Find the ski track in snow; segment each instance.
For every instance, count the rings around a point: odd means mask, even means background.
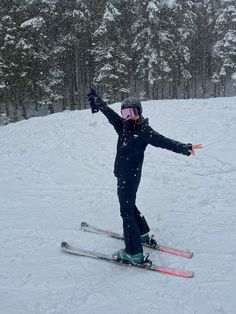
[[[111,264],[82,257],[67,255],[60,250],[60,241],[68,241],[75,245],[108,253],[112,253],[124,245],[120,241],[80,231],[80,222],[85,221],[103,228],[121,232],[122,226],[116,194],[116,179],[112,176],[117,136],[102,113],[91,115],[90,110],[60,113],[42,118],[35,118],[0,128],[0,206],[1,210],[0,221],[0,314],[68,314],[118,313],[203,314],[234,314],[236,309],[235,292],[236,286],[235,249],[236,233],[235,193],[236,181],[236,97],[201,100],[148,101],[143,103],[144,113],[153,128],[164,135],[183,142],[203,143],[205,147],[194,157],[187,157],[149,146],[146,151],[142,179],[137,199],[138,206],[145,215],[153,231],[165,245],[194,250],[194,258],[190,260],[152,251],[151,258],[159,264],[180,267],[195,271],[194,279],[184,279]],[[119,113],[119,104],[113,104],[113,108]]]

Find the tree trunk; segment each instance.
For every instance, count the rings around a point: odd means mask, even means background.
[[[48,103],[48,108],[49,114],[54,114],[55,112],[53,103],[49,102],[51,103]]]

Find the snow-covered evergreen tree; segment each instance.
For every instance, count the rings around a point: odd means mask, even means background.
[[[5,1],[1,2],[2,25],[0,36],[2,43],[2,48],[0,54],[2,62],[1,72],[2,78],[4,89],[2,94],[3,100],[13,105],[15,115],[17,116],[17,111],[20,106],[25,119],[27,116],[27,111],[30,104],[34,102],[36,111],[38,110],[38,105],[45,103],[49,105],[55,101],[55,97],[52,97],[52,79],[55,83],[55,75],[51,73],[54,69],[50,59],[50,50],[52,43],[48,35],[48,21],[50,21],[50,16],[51,11],[48,5],[52,4],[40,0],[27,2],[23,0],[17,1]],[[53,112],[53,110],[48,111]]]
[[[137,11],[136,13],[137,17],[136,21],[133,26],[134,38],[133,44],[132,46],[133,54],[136,65],[135,77],[140,80],[142,78],[144,85],[144,93],[145,97],[150,98],[150,91],[151,87],[155,86],[157,82],[161,77],[161,74],[159,70],[163,61],[163,66],[165,66],[164,61],[161,60],[161,50],[160,43],[161,39],[159,33],[161,33],[160,24],[160,5],[159,1],[153,0],[145,0],[137,7]],[[167,44],[169,39],[164,33],[162,38]],[[169,70],[167,65],[166,67],[167,71]]]
[[[218,39],[213,48],[213,54],[217,61],[217,70],[214,74],[213,79],[214,83],[221,82],[223,89],[223,96],[226,92],[226,78],[232,75],[232,74],[236,69],[236,2],[233,0],[221,0],[221,7],[218,13],[218,17],[216,23],[215,30],[218,36]]]
[[[112,3],[115,1],[107,1],[102,20],[102,22],[96,30],[94,34],[94,47],[93,52],[96,64],[96,74],[94,83],[103,88],[101,90],[107,99],[108,100],[116,100],[125,97],[129,90],[131,51],[131,44],[130,35],[127,36],[127,29],[130,29],[132,21],[133,11],[132,5],[134,1],[120,0],[116,2],[116,6]]]
[[[167,94],[166,89],[170,88],[168,95],[171,97],[177,97],[177,87],[180,82],[180,78],[187,80],[191,77],[187,68],[190,58],[189,48],[187,44],[191,29],[193,19],[191,11],[192,1],[183,1],[179,0],[171,3],[163,0],[145,0],[140,5],[138,14],[139,18],[135,26],[136,34],[133,45],[134,52],[137,60],[137,75],[144,80],[146,97],[158,97],[158,90],[160,90],[162,99]],[[152,89],[152,95],[149,94]]]
[[[25,39],[20,30],[21,21],[23,21],[26,15],[25,10],[25,1],[21,0],[17,1],[13,0],[8,1],[4,0],[0,2],[0,53],[0,95],[2,103],[8,104],[6,109],[7,113],[11,113],[12,120],[17,120],[17,112],[19,104],[23,102],[24,94],[24,90],[27,84],[26,71],[26,67],[24,63],[24,57],[29,47],[23,44]]]
[[[189,83],[191,76],[189,69],[190,65],[190,40],[193,35],[194,17],[193,10],[194,2],[189,0],[178,0],[172,4],[172,9],[167,10],[167,22],[165,25],[169,31],[172,41],[171,46],[171,50],[169,56],[169,66],[171,69],[171,91],[170,96],[173,98],[178,98],[178,86],[183,85],[184,89],[183,94],[179,95],[182,97],[189,97]]]
[[[91,16],[87,4],[88,1],[68,0],[64,0],[62,1],[57,1],[55,10],[56,18],[55,16],[54,31],[52,32],[54,35],[54,46],[52,52],[51,50],[52,59],[57,61],[58,71],[64,73],[62,88],[64,96],[64,108],[68,106],[74,110],[76,105],[81,107],[81,103],[83,94],[86,94],[88,87],[88,60],[89,56],[88,49],[90,48],[91,36],[90,20]]]

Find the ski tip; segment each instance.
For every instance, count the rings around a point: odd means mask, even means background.
[[[66,242],[61,242],[61,247],[64,248],[68,246],[68,243]]]
[[[88,224],[85,222],[81,222],[81,227],[88,227]]]
[[[188,279],[194,278],[194,272],[189,272],[186,276],[182,276],[185,278],[190,278]]]
[[[194,272],[190,271],[187,271],[183,274],[179,273],[181,274],[178,275],[177,276],[190,279],[193,278],[194,278]]]
[[[183,254],[183,257],[189,258],[189,259],[193,258],[194,254],[193,252],[188,251],[187,250],[185,254]]]

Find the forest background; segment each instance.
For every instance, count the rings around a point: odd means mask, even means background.
[[[109,103],[120,101],[128,96],[136,96],[142,100],[153,99],[204,98],[236,95],[236,0],[203,0],[199,1],[179,0],[1,0],[0,5],[0,125],[32,117],[45,115],[64,110],[83,109],[87,107],[87,94],[91,85],[96,85],[101,96]]]

